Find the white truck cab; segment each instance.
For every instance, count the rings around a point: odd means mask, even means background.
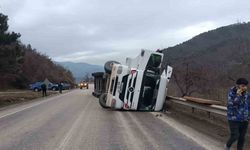
[[[147,50],[142,50],[140,54],[134,59],[130,58],[126,58],[126,64],[124,65],[116,63],[112,63],[112,69],[109,80],[108,84],[109,84],[105,99],[103,97],[99,100],[104,102],[101,104],[105,103],[105,107],[109,107],[115,109],[135,110],[150,111],[160,111],[163,107],[165,100],[167,89],[167,85],[170,79],[172,72],[172,67],[167,66],[166,70],[161,71],[161,66],[164,54]]]

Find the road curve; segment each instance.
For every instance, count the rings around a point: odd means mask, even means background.
[[[20,105],[13,108],[4,109],[0,111],[0,150],[141,150],[203,150],[203,148],[193,141],[163,121],[154,117],[151,113],[143,112],[115,111],[101,108],[98,103],[97,99],[91,95],[91,90],[76,90],[64,94],[37,101],[23,105]]]

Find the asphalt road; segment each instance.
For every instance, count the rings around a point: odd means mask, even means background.
[[[98,103],[98,99],[91,95],[91,90],[80,90],[76,89],[68,93],[29,103],[7,108],[0,111],[0,150],[141,150],[203,150],[204,148],[165,122],[148,112],[140,112],[118,111],[109,110],[101,108]]]

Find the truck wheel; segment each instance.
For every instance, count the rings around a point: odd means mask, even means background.
[[[121,64],[119,62],[115,61],[107,61],[104,66],[104,69],[106,73],[111,74],[113,64]]]
[[[34,91],[37,92],[39,91],[38,88],[35,88]]]
[[[56,91],[56,87],[53,87],[52,90],[55,91]]]
[[[108,93],[102,93],[99,98],[99,104],[104,108],[109,108],[106,106],[107,94]]]

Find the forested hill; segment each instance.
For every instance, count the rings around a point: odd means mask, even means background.
[[[185,42],[175,46],[164,49],[163,50],[165,57],[164,64],[171,64],[174,68],[174,76],[175,86],[183,87],[182,91],[182,95],[188,95],[197,93],[202,94],[210,94],[211,97],[216,97],[213,90],[225,89],[233,85],[235,80],[239,77],[244,77],[250,80],[250,23],[239,23],[231,25],[222,27],[201,34]]]
[[[27,88],[28,84],[38,81],[42,81],[46,78],[53,82],[61,82],[61,81],[70,83],[74,83],[74,79],[70,71],[57,64],[54,64],[49,57],[44,54],[39,53],[37,50],[33,49],[30,45],[26,45],[20,42],[19,38],[21,37],[21,34],[13,32],[8,31],[9,26],[8,25],[8,16],[0,13],[0,89],[19,88]]]
[[[223,27],[203,33],[185,42],[180,44],[173,47],[170,47],[163,50],[171,59],[176,60],[189,57],[193,57],[195,56],[197,57],[204,56],[207,54],[212,54],[220,52],[227,53],[222,56],[223,59],[228,60],[228,57],[225,55],[229,55],[229,53],[239,52],[240,49],[241,54],[245,52],[247,48],[247,43],[249,43],[250,39],[250,22],[248,23],[240,23],[227,26]],[[221,49],[226,48],[226,51]]]

